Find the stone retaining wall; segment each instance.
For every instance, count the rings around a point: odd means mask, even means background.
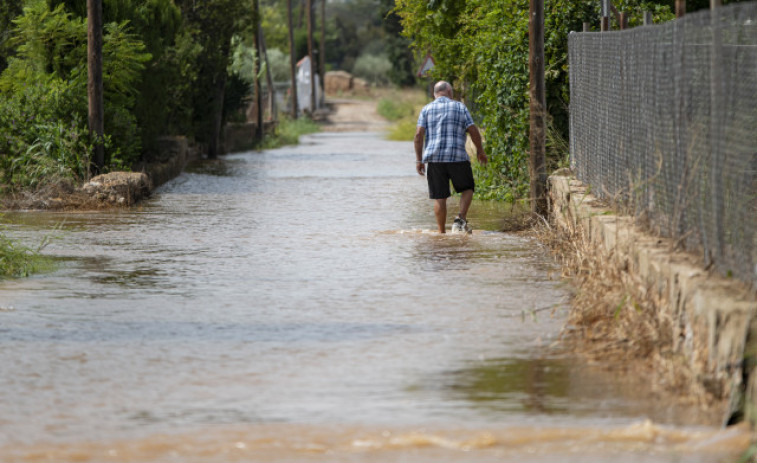
[[[156,152],[145,159],[145,162],[133,166],[133,171],[138,172],[143,171],[148,175],[152,183],[153,187],[157,187],[181,174],[188,161],[199,156],[196,149],[191,148],[185,136],[165,136],[158,139],[158,148]]]
[[[550,179],[550,207],[555,223],[559,226],[577,230],[590,240],[597,248],[613,260],[607,263],[634,273],[647,284],[646,291],[655,291],[665,302],[658,315],[673,319],[673,348],[675,354],[680,354],[695,378],[696,385],[729,404],[724,417],[724,422],[744,412],[754,427],[757,392],[757,370],[752,359],[757,351],[757,297],[744,283],[713,274],[702,268],[701,260],[689,254],[674,250],[674,242],[648,234],[635,226],[631,218],[614,215],[612,210],[601,205],[580,182],[571,177],[552,175]]]

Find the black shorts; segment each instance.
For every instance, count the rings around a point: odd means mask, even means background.
[[[470,161],[464,161],[462,162],[437,163],[431,162],[427,164],[427,178],[429,189],[429,195],[430,199],[445,199],[451,196],[450,189],[450,180],[456,192],[460,193],[467,190],[475,190],[475,184]]]

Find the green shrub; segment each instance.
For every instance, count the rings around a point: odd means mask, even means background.
[[[0,75],[0,167],[6,188],[36,187],[65,178],[80,182],[87,176],[92,143],[87,126],[87,89],[86,26],[83,19],[72,17],[61,4],[51,10],[44,0],[30,0],[24,10],[24,14],[14,21],[13,39],[16,55],[8,60],[8,66]],[[103,76],[105,92],[106,170],[130,165],[141,156],[141,135],[132,111],[137,93],[136,87],[145,63],[150,59],[141,41],[128,31],[126,23],[110,23],[105,26],[103,53]]]
[[[0,280],[7,278],[18,277],[26,277],[33,273],[45,270],[51,268],[53,265],[51,260],[41,255],[39,251],[46,244],[46,240],[35,250],[19,244],[10,239],[0,231]]]
[[[396,12],[401,17],[405,35],[412,39],[419,55],[424,56],[430,51],[435,59],[434,78],[451,81],[470,107],[476,121],[486,132],[486,150],[490,160],[487,167],[476,166],[477,198],[514,199],[527,197],[529,189],[528,157],[529,149],[529,42],[528,38],[529,16],[529,0],[396,0]],[[567,39],[569,32],[582,30],[582,21],[596,21],[600,3],[593,0],[554,0],[545,4],[545,54],[547,107],[553,132],[547,141],[548,165],[563,164],[567,154],[564,140],[568,140],[568,111],[569,97]],[[618,9],[632,13],[632,24],[640,20],[642,8],[654,12],[656,22],[671,18],[669,2],[615,0]]]
[[[417,116],[415,106],[412,102],[399,100],[399,101],[395,98],[385,97],[378,101],[377,110],[378,114],[390,121],[397,121],[404,118]]]
[[[373,84],[382,85],[390,84],[390,75],[393,69],[392,64],[385,55],[380,55],[364,54],[356,59],[352,72],[356,76],[362,78]]]
[[[293,120],[285,116],[280,116],[279,122],[273,134],[265,136],[261,148],[266,149],[273,149],[288,145],[295,145],[299,143],[299,136],[320,131],[320,126],[307,117],[303,117]]]
[[[391,126],[387,135],[387,139],[397,141],[412,141],[415,135],[417,126],[417,118],[410,116],[411,117],[406,117],[398,121]]]

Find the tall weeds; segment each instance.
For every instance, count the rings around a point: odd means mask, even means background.
[[[537,238],[549,247],[562,263],[563,276],[571,280],[574,291],[567,323],[563,331],[563,339],[568,346],[593,361],[621,370],[628,370],[648,376],[651,389],[671,393],[680,401],[693,402],[707,408],[721,400],[703,388],[695,379],[691,370],[680,354],[673,351],[673,320],[671,314],[663,308],[670,304],[663,292],[655,290],[638,276],[630,263],[612,252],[604,252],[578,229],[559,227],[543,222],[534,228]]]
[[[48,267],[51,263],[39,254],[39,248],[35,250],[19,244],[13,241],[0,232],[0,279],[15,277],[24,277]]]

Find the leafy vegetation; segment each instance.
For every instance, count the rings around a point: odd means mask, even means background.
[[[529,0],[469,0],[462,2],[451,0],[397,0],[396,12],[401,18],[405,36],[411,38],[419,57],[431,51],[436,63],[432,77],[451,81],[472,110],[477,122],[485,129],[490,162],[488,166],[475,166],[478,198],[514,200],[528,195],[529,103],[528,36]],[[556,0],[547,3],[545,14],[545,46],[548,123],[550,127],[547,148],[550,167],[557,167],[566,161],[565,145],[568,135],[568,109],[569,96],[567,50],[567,35],[571,30],[582,30],[582,23],[598,18],[599,2],[587,0]],[[671,19],[670,7],[654,2],[619,0],[614,3],[621,10],[640,15],[642,8],[655,11],[656,21]]]
[[[87,110],[86,26],[83,19],[74,17],[65,11],[62,4],[52,9],[42,0],[32,0],[24,8],[24,14],[14,21],[13,42],[15,55],[8,60],[7,67],[0,76],[0,167],[6,187],[27,188],[67,179],[77,182],[83,180],[87,173],[92,143],[86,126]],[[135,103],[136,85],[146,63],[151,57],[144,49],[142,42],[128,31],[126,23],[108,23],[104,33],[104,85],[107,90],[105,95],[108,156],[107,163],[109,167],[118,167],[135,161],[141,154],[141,139],[132,111]]]
[[[295,120],[290,119],[286,116],[280,116],[280,120],[274,132],[265,138],[261,147],[264,149],[272,149],[288,145],[297,145],[300,136],[320,131],[320,126],[307,117],[301,117]]]
[[[159,135],[182,134],[206,145],[211,154],[216,154],[224,107],[239,103],[245,94],[231,93],[237,102],[225,102],[231,37],[255,31],[249,0],[210,0],[199,3],[189,0],[104,0],[103,76],[105,95],[105,120],[106,170],[126,169],[157,148]],[[34,189],[62,181],[81,183],[88,175],[91,151],[95,141],[89,135],[87,120],[86,0],[7,0],[0,9],[0,53],[0,171],[0,184],[4,190]]]
[[[19,244],[9,239],[0,229],[0,280],[7,278],[20,277],[26,277],[33,273],[49,269],[52,265],[52,261],[48,258],[41,255],[39,251],[46,244],[46,240],[36,250]]]
[[[380,99],[377,106],[377,112],[386,119],[395,123],[390,127],[387,138],[391,140],[404,141],[409,141],[413,140],[416,130],[417,120],[420,109],[428,102],[428,99],[423,91],[415,89],[405,89],[407,90],[393,92],[391,96],[387,96]]]
[[[377,112],[383,117],[390,121],[396,121],[406,117],[415,116],[415,105],[408,101],[385,97],[379,100],[377,107]]]

